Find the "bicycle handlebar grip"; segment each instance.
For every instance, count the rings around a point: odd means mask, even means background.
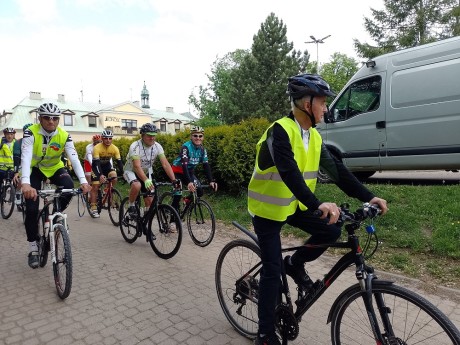
[[[316,209],[318,210],[313,211],[313,215],[319,218],[320,217],[324,214],[323,213],[320,209]]]

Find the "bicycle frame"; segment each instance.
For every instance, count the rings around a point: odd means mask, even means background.
[[[63,223],[65,231],[69,234],[69,229],[67,225],[67,214],[65,214],[60,212],[56,212],[47,216],[49,221],[52,226],[50,226],[48,234],[44,235],[49,239],[50,243],[50,249],[49,254],[50,252],[52,262],[56,265],[57,261],[55,251],[55,238],[54,234],[55,232],[55,228],[58,224],[59,223],[54,224],[53,220],[58,217],[62,217],[64,221],[64,223]]]
[[[322,280],[318,280],[314,283],[313,288],[304,295],[299,290],[299,298],[296,302],[297,308],[294,315],[298,323],[301,318],[319,298],[346,269],[352,265],[356,265],[356,270],[355,274],[358,281],[363,292],[363,299],[374,335],[375,339],[383,343],[383,339],[376,320],[377,319],[373,305],[371,296],[372,292],[372,280],[377,278],[374,274],[373,267],[366,265],[364,256],[359,243],[359,239],[354,231],[361,226],[355,223],[345,224],[345,228],[348,234],[348,238],[346,242],[341,242],[327,243],[315,245],[307,245],[307,247],[324,248],[348,248],[351,250],[340,258],[324,277]],[[285,304],[292,309],[292,301],[284,265],[282,264],[281,280],[282,279],[281,293],[286,299]],[[237,287],[250,276],[255,276],[259,274],[262,267],[262,260],[246,272],[242,277],[236,281]],[[258,237],[236,222],[232,223],[247,235],[258,245]],[[392,333],[391,324],[385,311],[380,310],[380,315],[382,318],[385,329]],[[282,253],[294,251],[305,246],[297,246],[281,249]],[[384,305],[381,294],[376,294],[378,304]],[[327,322],[331,322],[331,311],[334,310],[335,302],[328,316]],[[256,303],[257,299],[253,296],[246,296]],[[389,281],[384,283],[393,284]]]

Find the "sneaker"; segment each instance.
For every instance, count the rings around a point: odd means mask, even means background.
[[[91,210],[90,214],[92,218],[99,218],[100,216],[97,210]]]
[[[39,255],[38,251],[33,251],[28,254],[28,264],[32,269],[38,268],[39,264]]]
[[[254,345],[281,345],[281,343],[276,335],[266,335],[262,337],[261,337],[258,335],[255,340],[254,343]]]
[[[128,211],[129,216],[131,220],[133,220],[137,219],[138,215],[137,211],[135,206],[129,206]]]
[[[284,263],[286,271],[286,274],[290,276],[294,280],[296,284],[307,290],[311,289],[313,286],[313,282],[303,267],[290,264],[289,261],[290,256],[286,256],[284,259]]]

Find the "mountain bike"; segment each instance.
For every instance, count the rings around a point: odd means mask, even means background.
[[[402,345],[407,344],[460,344],[460,333],[453,323],[438,309],[426,299],[407,289],[396,285],[392,282],[378,279],[372,267],[364,261],[374,254],[379,244],[374,225],[370,224],[366,228],[368,235],[366,243],[362,249],[355,231],[360,228],[366,219],[372,222],[379,212],[378,207],[365,204],[354,212],[349,212],[347,205],[342,205],[340,220],[345,223],[345,229],[348,235],[347,241],[322,244],[314,246],[325,247],[346,248],[351,249],[339,259],[322,280],[317,280],[311,289],[306,290],[300,286],[297,287],[298,295],[294,304],[291,298],[284,263],[280,257],[282,267],[281,286],[277,301],[276,314],[276,331],[283,345],[298,337],[301,318],[338,277],[350,266],[356,266],[355,273],[358,283],[344,290],[336,299],[329,312],[327,323],[331,323],[331,341],[332,345],[359,344]],[[217,261],[215,279],[218,299],[226,317],[233,327],[241,334],[249,338],[257,337],[258,319],[257,308],[261,267],[260,251],[256,235],[234,221],[234,225],[250,237],[252,241],[244,239],[233,240],[222,249]],[[294,251],[302,246],[282,248],[282,253]]]
[[[196,191],[183,197],[179,205],[179,210],[178,212],[183,222],[186,221],[189,234],[193,242],[200,247],[204,247],[210,244],[215,234],[216,226],[214,213],[209,203],[199,197]],[[160,203],[171,205],[173,200],[174,192],[172,191],[165,191],[160,197]],[[203,185],[200,187],[204,188],[209,187],[208,185]]]
[[[3,179],[1,187],[1,203],[0,207],[1,213],[3,219],[8,219],[11,215],[14,209],[15,203],[15,195],[16,191],[14,186],[12,182],[14,173],[10,167],[7,167],[6,173],[6,177]]]
[[[79,189],[65,189],[59,187],[54,190],[37,190],[38,196],[44,199],[44,205],[38,216],[39,231],[38,232],[39,238],[38,242],[39,266],[44,267],[48,262],[48,252],[51,257],[54,280],[58,296],[62,299],[67,298],[70,294],[72,283],[72,260],[71,247],[69,235],[69,228],[67,222],[67,215],[61,212],[60,200],[59,197],[64,194],[77,195],[83,192]]]
[[[97,200],[97,210],[100,215],[102,209],[108,210],[109,217],[114,226],[119,226],[119,212],[122,199],[120,192],[114,188],[113,183],[115,179],[119,178],[119,175],[114,177],[107,177],[105,182],[101,183],[100,187],[98,191]],[[84,200],[85,199],[88,212],[91,214],[91,204],[89,201],[89,192],[87,195],[83,195]]]
[[[171,205],[161,204],[158,201],[158,187],[164,185],[171,185],[171,183],[162,183],[154,182],[155,187],[153,191],[141,193],[137,196],[135,203],[136,214],[131,216],[128,211],[129,205],[129,201],[128,197],[124,198],[121,204],[120,211],[120,218],[119,220],[121,233],[126,242],[133,243],[144,234],[153,251],[162,259],[168,259],[173,257],[178,251],[181,245],[182,237],[182,226],[180,218],[176,210]],[[144,197],[153,197],[153,200],[148,209],[144,208]]]

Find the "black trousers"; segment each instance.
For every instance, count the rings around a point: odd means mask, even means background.
[[[299,208],[295,213],[287,218],[284,222],[275,221],[255,216],[252,220],[255,231],[258,237],[262,260],[262,267],[259,288],[258,314],[259,320],[259,334],[269,334],[275,332],[275,311],[280,285],[281,263],[282,258],[280,232],[283,225],[287,223],[304,231],[312,235],[304,244],[317,244],[335,242],[340,236],[341,232],[341,228],[334,224],[328,225],[326,220],[322,220],[315,216],[309,211],[302,211]],[[312,261],[319,257],[326,249],[324,248],[314,248],[305,246],[295,252],[292,256],[291,260],[294,265],[302,265],[306,262]]]

